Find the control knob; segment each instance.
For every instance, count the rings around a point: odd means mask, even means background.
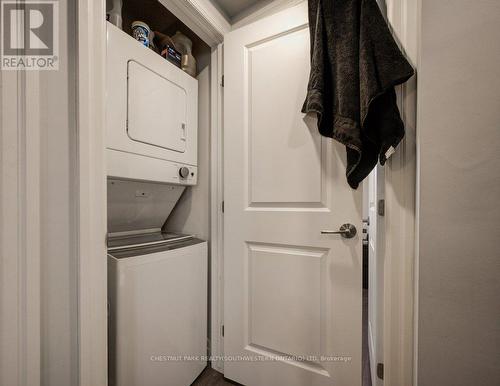
[[[189,175],[189,168],[185,167],[181,167],[179,170],[179,175],[182,179],[186,179]]]

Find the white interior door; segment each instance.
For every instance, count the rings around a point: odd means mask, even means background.
[[[321,234],[321,230],[338,230],[343,223],[352,223],[361,233],[362,191],[353,192],[347,185],[345,175],[345,148],[337,143],[318,134],[314,120],[305,119],[300,111],[306,92],[309,69],[309,34],[307,22],[307,6],[306,2],[233,31],[225,39],[224,139],[225,143],[224,324],[225,376],[244,385],[316,385],[359,386],[361,382],[361,234],[349,239],[333,234]]]

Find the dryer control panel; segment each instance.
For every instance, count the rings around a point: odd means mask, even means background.
[[[140,155],[109,149],[107,151],[107,161],[108,177],[123,179],[137,180],[175,184],[190,186],[197,184],[198,167],[192,165],[162,160],[156,158],[144,157]]]

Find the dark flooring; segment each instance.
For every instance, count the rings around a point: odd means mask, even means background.
[[[370,368],[368,348],[367,320],[368,308],[368,289],[363,289],[363,327],[362,334],[363,332],[362,345],[362,386],[372,386],[370,372]],[[191,386],[233,386],[237,384],[225,379],[224,375],[209,367],[207,367]]]
[[[368,345],[368,289],[363,289],[363,296],[362,319],[362,386],[372,386],[370,370],[369,350]]]
[[[192,386],[232,386],[236,385],[232,381],[226,380],[222,374],[208,366],[193,383]]]

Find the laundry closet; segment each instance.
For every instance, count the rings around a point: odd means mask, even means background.
[[[158,1],[125,0],[108,2],[106,48],[106,160],[107,176],[108,322],[109,384],[118,386],[146,384],[150,385],[163,384],[167,378],[172,385],[190,385],[207,365],[208,305],[209,180],[210,86],[210,47]]]

